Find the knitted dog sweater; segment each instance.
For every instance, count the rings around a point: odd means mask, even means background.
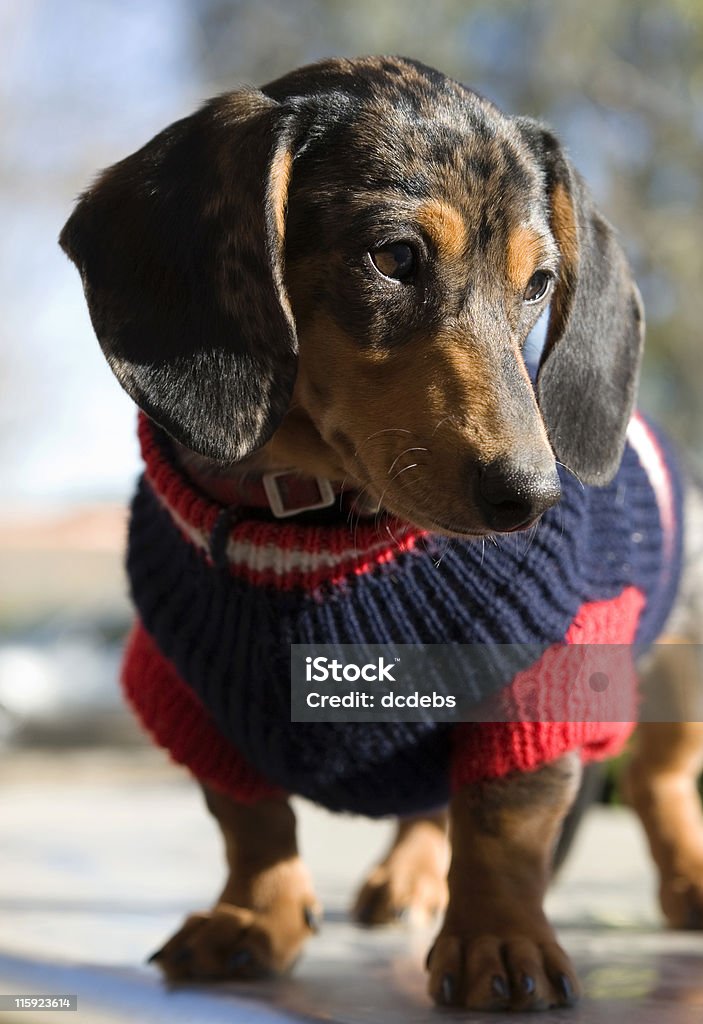
[[[569,474],[562,475],[563,499],[545,514],[530,544],[502,537],[497,545],[446,539],[393,519],[387,531],[368,519],[352,530],[341,510],[281,522],[258,510],[224,507],[201,494],[179,468],[167,437],[142,415],[138,429],[146,469],[133,502],[128,549],[128,573],[139,618],[128,645],[122,678],[127,697],[153,738],[204,782],[245,802],[283,791],[301,794],[327,807],[372,815],[415,813],[444,804],[456,786],[535,767],[577,748],[585,759],[608,756],[620,748],[633,728],[629,721],[558,721],[558,711],[531,721],[448,724],[434,722],[292,723],[290,712],[290,645],[294,643],[519,644],[629,644],[642,648],[653,641],[664,624],[676,593],[681,561],[681,486],[674,458],[662,438],[640,416],[632,419],[622,464],[614,480],[604,488],[583,487]],[[635,717],[635,690],[627,690],[623,718]],[[559,709],[558,674],[544,705]]]

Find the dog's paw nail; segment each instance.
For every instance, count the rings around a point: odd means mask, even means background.
[[[402,923],[406,923],[410,917],[410,908],[406,906],[396,909],[395,917],[398,921]]]
[[[250,963],[252,959],[251,953],[248,950],[244,949],[236,952],[229,959],[227,965],[228,971],[234,971]]]
[[[450,1005],[454,1002],[455,990],[455,984],[453,976],[447,973],[442,979],[441,984],[441,994],[442,1000],[445,1005]]]
[[[303,912],[304,914],[304,919],[307,926],[313,933],[318,933],[320,929],[320,916],[316,913],[314,909],[306,905]]]
[[[432,955],[434,950],[434,945],[428,951],[425,960],[425,970],[429,971],[431,962]]]
[[[573,1005],[577,1000],[577,996],[572,983],[568,976],[564,973],[559,974],[557,979],[559,992],[568,1005]]]
[[[158,961],[162,956],[164,952],[165,947],[161,947],[154,952],[147,958],[146,963],[150,964]]]
[[[507,999],[509,996],[509,989],[506,979],[500,975],[495,975],[492,977],[491,986],[492,994],[499,999]]]
[[[536,985],[535,984],[534,978],[524,973],[521,977],[521,986],[524,994],[530,996],[535,992]]]

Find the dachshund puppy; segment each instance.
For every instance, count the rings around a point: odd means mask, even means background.
[[[648,644],[658,635],[673,604],[678,582],[681,497],[676,465],[655,429],[633,413],[643,338],[642,304],[620,247],[554,135],[538,122],[507,116],[462,85],[410,59],[368,58],[325,62],[296,71],[265,87],[222,94],[104,173],[81,198],[60,239],[81,273],[95,332],[114,374],[138,405],[146,470],[133,505],[127,566],[139,618],[128,647],[123,680],[128,697],[152,735],[199,779],[224,836],[230,877],[212,911],[192,916],[155,957],[168,979],[244,979],[290,967],[317,924],[318,904],[297,847],[289,793],[301,793],[335,810],[402,816],[392,848],[361,889],[354,912],[366,924],[447,910],[428,960],[430,993],[436,1002],[470,1008],[531,1009],[570,1005],[579,995],[579,982],[542,909],[554,844],[579,784],[580,761],[619,749],[631,730],[627,723],[559,720],[471,723],[290,723],[289,644],[326,642]],[[680,870],[662,806],[639,771],[634,787],[667,877]],[[525,338],[550,303],[548,335],[533,382],[523,354]],[[682,771],[696,770],[700,743]],[[695,857],[683,874],[700,877]]]

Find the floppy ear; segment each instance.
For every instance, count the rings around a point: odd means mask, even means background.
[[[107,360],[123,387],[149,416],[189,449],[216,460],[237,461],[268,440],[288,407],[295,376],[297,344],[294,321],[283,282],[283,247],[287,189],[291,166],[290,127],[284,108],[254,89],[217,97],[191,116],[168,127],[137,152],[105,171],[82,197],[60,235],[60,243],[81,272],[93,326]]]
[[[558,459],[588,484],[604,485],[614,476],[621,460],[627,426],[635,402],[644,335],[644,317],[640,294],[632,279],[627,261],[610,225],[597,210],[584,183],[565,156],[556,137],[535,121],[519,119],[520,127],[543,170],[550,211],[550,224],[561,253],[560,275],[552,299],[546,342],[537,378],[537,396],[548,434]]]

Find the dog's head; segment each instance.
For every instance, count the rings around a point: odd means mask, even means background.
[[[437,72],[404,59],[333,60],[296,71],[259,91],[245,90],[218,97],[105,172],[83,196],[61,234],[61,244],[81,271],[93,325],[106,357],[123,387],[150,416],[184,446],[211,459],[234,464],[262,449],[281,465],[355,481],[392,511],[421,525],[463,535],[510,529],[529,523],[560,497],[554,456],[587,483],[605,484],[617,469],[635,396],[643,333],[641,305],[623,254],[555,137],[537,122],[504,116],[493,105]],[[522,356],[523,343],[547,303],[551,309],[545,348],[533,389]]]

